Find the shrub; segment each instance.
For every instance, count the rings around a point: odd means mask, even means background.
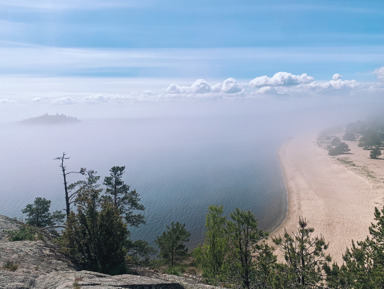
[[[14,230],[4,231],[7,235],[10,241],[22,241],[26,240],[33,241],[35,240],[36,229],[28,225],[24,225],[18,230]]]
[[[172,267],[168,267],[165,271],[166,274],[174,275],[178,276],[182,275],[185,271],[185,268],[181,266],[170,266]]]
[[[332,156],[338,155],[346,153],[350,151],[349,147],[346,143],[342,142],[335,146],[329,146],[328,149],[329,150],[328,154]]]
[[[39,197],[35,199],[34,204],[28,204],[22,211],[22,213],[27,215],[26,222],[29,225],[41,228],[54,226],[62,222],[66,214],[61,213],[60,211],[56,211],[52,213],[49,212],[51,203],[51,201],[44,198]]]
[[[378,146],[375,147],[375,148],[370,151],[370,158],[373,159],[377,159],[381,154],[381,152]]]
[[[3,266],[4,269],[14,272],[15,271],[18,269],[18,265],[12,261],[9,261],[9,260],[5,262]]]

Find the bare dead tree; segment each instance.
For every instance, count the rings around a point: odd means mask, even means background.
[[[86,173],[86,169],[82,168],[78,171],[69,171],[69,172],[66,170],[65,161],[66,160],[70,159],[70,157],[66,157],[66,153],[64,151],[62,155],[62,156],[55,158],[55,160],[59,160],[60,162],[60,167],[62,171],[63,180],[65,195],[66,213],[67,217],[69,216],[70,212],[70,206],[73,202],[76,195],[77,195],[78,191],[70,192],[73,190],[80,184],[83,182],[79,181],[69,184],[67,180],[67,176],[71,174],[79,174],[83,175]]]

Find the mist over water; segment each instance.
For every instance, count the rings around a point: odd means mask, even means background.
[[[131,231],[133,239],[144,239],[152,243],[171,221],[182,221],[192,233],[190,245],[193,246],[202,241],[206,213],[210,204],[223,205],[227,215],[237,207],[254,213],[262,229],[271,230],[281,223],[286,213],[286,194],[277,156],[277,152],[284,140],[299,132],[317,130],[332,122],[343,122],[347,116],[335,113],[334,109],[326,108],[306,110],[296,107],[278,107],[273,103],[251,102],[230,102],[226,103],[213,103],[156,105],[145,111],[142,106],[121,108],[122,113],[113,118],[103,113],[100,107],[98,113],[83,110],[85,116],[81,123],[68,125],[23,125],[19,123],[5,123],[0,126],[1,149],[0,154],[0,193],[1,197],[0,214],[12,217],[22,217],[21,210],[38,196],[52,200],[52,209],[64,209],[64,195],[59,163],[53,159],[65,152],[71,157],[66,163],[68,170],[77,170],[81,167],[96,170],[103,180],[112,166],[126,166],[124,181],[138,191],[146,208],[145,213],[147,224]],[[101,118],[89,118],[98,114]]]

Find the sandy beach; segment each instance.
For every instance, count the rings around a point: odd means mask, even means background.
[[[330,243],[328,252],[337,263],[342,263],[342,255],[351,244],[351,240],[363,240],[368,234],[368,228],[374,218],[374,207],[383,207],[384,185],[384,159],[371,160],[368,152],[357,146],[357,142],[346,142],[352,151],[348,154],[332,157],[328,155],[328,151],[318,146],[316,142],[316,135],[307,135],[289,139],[280,150],[279,155],[284,176],[285,183],[288,194],[288,210],[286,218],[280,227],[273,232],[272,236],[283,235],[286,229],[290,234],[298,229],[298,221],[300,216],[306,218],[310,226],[315,228],[314,235],[323,235],[326,241]]]

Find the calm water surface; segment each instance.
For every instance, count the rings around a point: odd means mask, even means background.
[[[17,124],[5,124],[0,126],[1,149],[0,154],[0,214],[12,217],[22,217],[21,210],[39,196],[52,200],[52,209],[64,209],[64,198],[59,163],[53,159],[65,152],[71,157],[66,164],[69,170],[77,170],[82,167],[95,170],[104,178],[113,165],[126,166],[125,182],[138,191],[146,208],[145,213],[147,225],[132,230],[132,238],[137,239],[141,238],[151,242],[173,221],[184,222],[192,234],[190,247],[202,241],[206,213],[208,206],[212,204],[223,205],[227,215],[237,207],[254,213],[263,229],[271,230],[281,222],[285,214],[286,202],[285,192],[277,155],[277,151],[284,137],[269,133],[276,128],[248,117],[226,120],[208,117],[196,119],[180,117],[176,119],[163,117],[164,118],[143,118],[116,120],[88,120],[75,125],[43,126],[28,126]]]

